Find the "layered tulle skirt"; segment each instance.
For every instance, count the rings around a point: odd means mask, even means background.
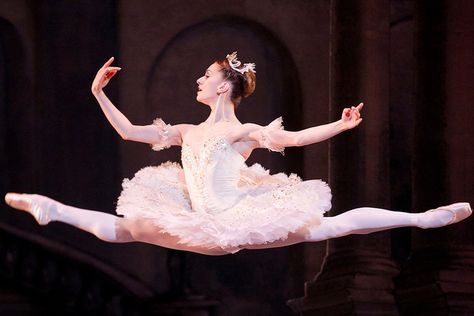
[[[177,163],[168,162],[158,166],[146,167],[138,171],[132,179],[124,179],[123,190],[118,200],[117,213],[127,218],[137,218],[146,219],[156,226],[157,232],[165,232],[178,237],[181,243],[193,246],[204,245],[214,245],[224,248],[233,248],[244,245],[263,244],[287,238],[290,232],[294,232],[308,223],[318,225],[325,212],[331,208],[331,191],[327,184],[320,180],[303,181],[294,174],[288,176],[282,173],[272,175],[258,164],[242,168],[239,183],[235,193],[241,196],[235,205],[217,214],[193,210],[187,188],[183,168]]]

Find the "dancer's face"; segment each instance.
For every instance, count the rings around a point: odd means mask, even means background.
[[[196,81],[198,85],[198,89],[196,99],[199,102],[209,105],[213,103],[217,99],[218,95],[218,89],[222,86],[224,82],[222,72],[220,71],[221,67],[216,63],[214,63],[208,67],[203,76]]]

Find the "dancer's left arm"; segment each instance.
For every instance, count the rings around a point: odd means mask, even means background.
[[[357,126],[362,122],[362,118],[360,116],[360,112],[364,106],[361,102],[358,106],[344,109],[340,120],[327,124],[309,128],[298,131],[286,131],[282,129],[270,129],[265,132],[269,142],[275,147],[281,148],[295,146],[303,146],[323,141],[328,139],[342,132]],[[261,130],[254,130],[249,134],[249,138],[258,142],[261,143],[262,134]]]
[[[91,87],[92,92],[109,122],[123,139],[126,140],[141,142],[152,144],[154,149],[163,149],[173,145],[181,145],[182,141],[182,135],[190,128],[190,124],[184,124],[172,125],[166,124],[160,119],[155,120],[154,124],[146,125],[136,125],[131,123],[125,115],[120,112],[103,91],[103,89],[108,83],[112,77],[114,77],[121,68],[110,66],[114,60],[113,56],[98,70]]]

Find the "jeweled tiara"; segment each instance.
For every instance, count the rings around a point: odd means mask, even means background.
[[[226,57],[228,61],[231,68],[237,71],[242,74],[243,74],[248,71],[250,71],[254,73],[256,73],[255,68],[255,63],[245,63],[243,68],[239,68],[237,67],[241,66],[241,62],[237,59],[237,52],[233,52],[232,54],[228,54]]]

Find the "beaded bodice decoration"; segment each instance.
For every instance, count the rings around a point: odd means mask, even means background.
[[[215,214],[222,212],[236,204],[243,193],[238,187],[240,176],[240,171],[244,164],[244,159],[231,145],[223,136],[214,136],[207,139],[200,148],[199,152],[194,153],[190,145],[184,143],[182,147],[182,162],[189,194],[192,204],[192,208],[198,212],[204,212]]]

